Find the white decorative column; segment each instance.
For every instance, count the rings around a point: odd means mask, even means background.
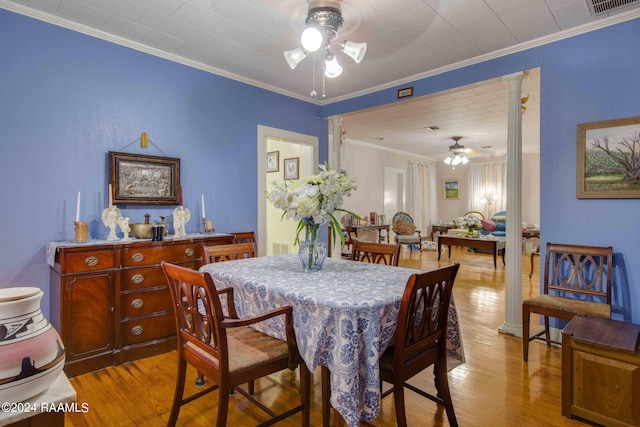
[[[329,117],[330,124],[329,151],[328,160],[329,158],[329,163],[334,170],[340,171],[342,166],[341,163],[341,137],[342,139],[341,130],[341,115],[337,115]]]
[[[342,167],[341,160],[341,155],[342,151],[341,142],[342,137],[341,120],[341,116],[339,115],[329,116],[330,127],[329,131],[328,160],[329,165],[336,171],[340,172]],[[332,241],[332,246],[330,249],[330,256],[336,258],[340,258],[342,249],[340,240],[336,241]]]
[[[521,88],[524,72],[518,72],[504,77],[508,84],[509,92],[507,150],[507,208],[506,231],[506,269],[505,292],[505,319],[498,331],[522,337],[522,290],[521,286],[522,270],[522,232],[521,194],[522,182],[521,171],[522,167]]]

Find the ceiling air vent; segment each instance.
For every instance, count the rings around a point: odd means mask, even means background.
[[[588,7],[592,16],[598,15],[611,12],[639,2],[639,0],[587,0]]]

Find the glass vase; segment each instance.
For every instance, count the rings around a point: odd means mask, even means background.
[[[300,261],[305,272],[320,271],[327,255],[327,247],[325,243],[318,241],[317,236],[319,225],[307,223],[306,222],[305,227],[306,236],[305,240],[300,242],[299,255]]]

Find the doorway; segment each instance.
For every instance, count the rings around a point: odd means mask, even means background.
[[[316,173],[318,162],[318,141],[317,137],[264,126],[258,126],[257,156],[258,160],[258,228],[257,247],[259,256],[287,253],[297,253],[297,248],[294,244],[296,229],[296,222],[282,218],[282,212],[267,201],[266,194],[270,189],[272,181],[284,181],[284,159],[298,159],[298,174],[299,178]],[[267,152],[272,163],[277,158],[277,168],[270,164],[269,173],[267,169]]]

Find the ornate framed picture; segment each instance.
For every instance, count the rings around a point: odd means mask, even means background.
[[[267,153],[266,164],[266,172],[278,172],[279,170],[279,151],[272,151],[274,152],[269,152]]]
[[[297,158],[292,158],[284,159],[283,163],[284,171],[284,180],[292,180],[299,179],[299,157],[295,157]]]
[[[126,205],[139,204],[155,204],[176,205],[180,204],[180,159],[176,158],[141,155],[117,152],[109,152],[110,183],[112,187],[113,204],[122,204]]]
[[[577,128],[577,156],[576,179],[576,198],[640,198],[640,116],[627,118],[579,124]]]
[[[459,184],[459,180],[444,180],[444,200],[460,200]]]

